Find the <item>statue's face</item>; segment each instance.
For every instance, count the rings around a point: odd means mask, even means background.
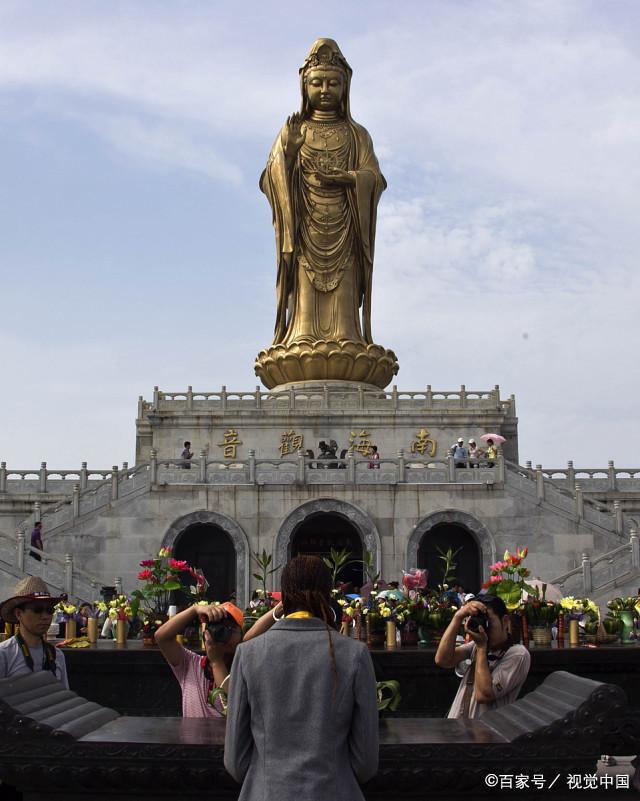
[[[340,108],[344,90],[344,75],[338,70],[332,70],[320,68],[316,68],[309,71],[306,77],[306,86],[308,101],[312,109],[320,111],[334,111]]]

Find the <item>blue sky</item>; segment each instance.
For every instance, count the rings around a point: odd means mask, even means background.
[[[0,333],[2,344],[0,457],[12,467],[73,467],[83,460],[98,468],[133,458],[136,396],[150,397],[155,383],[165,390],[254,388],[253,358],[269,341],[273,330],[275,265],[270,211],[256,184],[275,134],[298,103],[297,68],[317,35],[336,38],[354,70],[351,101],[354,118],[370,129],[389,186],[380,203],[373,300],[374,338],[399,354],[399,388],[482,389],[498,384],[518,399],[521,459],[561,467],[568,458],[583,466],[640,464],[640,429],[635,412],[640,385],[636,354],[640,337],[638,256],[640,205],[640,5],[634,2],[327,2],[310,15],[302,5],[284,2],[37,2],[4,0],[0,6]]]

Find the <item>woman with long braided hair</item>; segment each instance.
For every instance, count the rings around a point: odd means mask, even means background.
[[[243,783],[240,801],[269,798],[281,801],[358,801],[363,798],[359,785],[375,776],[378,762],[378,720],[375,676],[370,656],[364,644],[339,634],[333,627],[335,616],[331,604],[332,575],[319,557],[297,556],[284,567],[281,581],[283,616],[265,634],[239,646],[232,666],[224,758],[226,768],[237,781]]]

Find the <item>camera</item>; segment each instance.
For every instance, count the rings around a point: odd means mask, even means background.
[[[474,632],[478,632],[481,625],[485,633],[488,633],[489,627],[489,619],[487,614],[483,612],[478,612],[477,614],[469,617],[466,624],[467,629]]]
[[[224,644],[228,643],[234,631],[238,628],[236,623],[226,612],[224,617],[221,621],[215,622],[209,622],[205,627],[205,631],[209,632],[210,635],[213,642]]]

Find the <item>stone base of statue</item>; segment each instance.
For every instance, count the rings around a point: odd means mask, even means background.
[[[396,356],[394,352],[379,345],[345,340],[321,340],[310,343],[294,343],[289,345],[277,344],[260,351],[255,362],[255,373],[268,389],[291,383],[314,381],[347,382],[359,382],[383,389],[389,384],[399,368]]]

